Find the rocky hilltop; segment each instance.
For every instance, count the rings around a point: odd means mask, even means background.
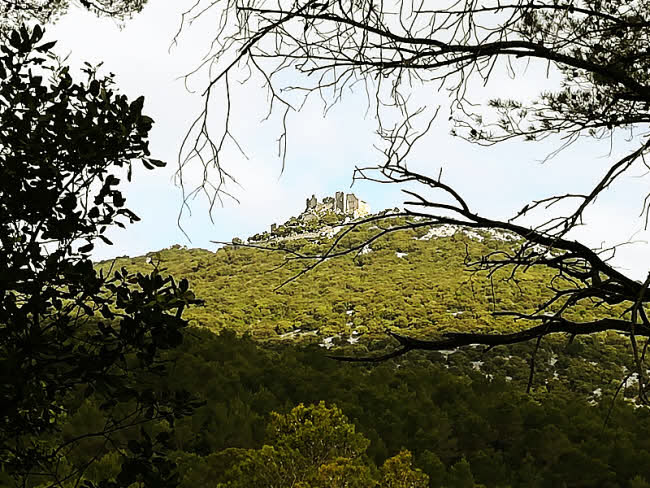
[[[286,222],[282,224],[274,223],[270,225],[270,230],[256,234],[248,238],[247,242],[256,243],[274,241],[293,240],[302,238],[313,239],[333,235],[337,232],[339,226],[369,215],[370,211],[370,205],[352,193],[348,194],[339,191],[332,196],[325,197],[319,202],[315,195],[306,199],[305,209],[296,217],[292,217]],[[239,238],[235,238],[232,243],[239,244],[244,242]]]

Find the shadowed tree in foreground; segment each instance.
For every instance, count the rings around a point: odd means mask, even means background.
[[[186,392],[156,387],[168,370],[159,353],[182,344],[183,310],[197,302],[185,279],[178,283],[155,268],[150,274],[131,274],[124,269],[105,274],[95,270],[89,256],[97,239],[110,244],[105,231],[139,220],[127,207],[119,186],[121,178],[131,179],[132,167],[138,160],[149,170],[165,164],[150,157],[147,137],[154,121],[142,113],[143,97],[130,101],[114,89],[112,77],[100,78],[91,67],[85,69],[86,80],[74,81],[67,68],[52,61],[52,42],[42,43],[43,31],[38,25],[31,31],[23,27],[2,38],[0,62],[0,462],[3,487],[11,479],[19,486],[72,486],[82,480],[85,472],[110,449],[119,453],[120,468],[114,479],[107,479],[99,485],[106,488],[142,483],[146,486],[176,486],[176,475],[163,453],[169,431],[162,431],[153,439],[141,428],[153,420],[165,421],[171,429],[175,419],[189,414],[197,404]],[[96,405],[100,414],[92,429],[71,437],[59,434],[62,425],[86,399]]]
[[[348,88],[364,89],[376,121],[383,154],[379,165],[355,169],[354,179],[409,186],[406,210],[365,221],[393,216],[414,218],[410,223],[381,231],[370,241],[400,229],[445,224],[513,233],[522,240],[512,251],[498,251],[467,263],[471,268],[493,274],[504,269],[514,277],[532,267],[549,268],[555,275],[548,285],[554,296],[532,313],[510,310],[500,312],[515,317],[523,331],[511,334],[450,334],[438,340],[425,341],[394,334],[401,347],[385,356],[350,360],[386,359],[416,349],[434,350],[473,344],[491,346],[536,340],[553,333],[584,334],[613,329],[629,335],[636,361],[641,400],[647,401],[644,350],[637,342],[638,336],[650,336],[646,305],[650,299],[648,280],[641,284],[610,265],[613,250],[596,251],[570,238],[569,232],[582,223],[584,211],[622,176],[637,168],[643,169],[650,142],[644,130],[650,119],[650,3],[646,0],[513,0],[505,3],[468,0],[447,3],[313,0],[281,2],[225,0],[196,3],[184,18],[205,14],[203,9],[220,10],[219,23],[210,54],[205,61],[213,74],[204,92],[205,106],[190,130],[181,154],[181,172],[187,164],[203,164],[205,180],[195,191],[206,190],[213,204],[230,178],[220,159],[223,149],[238,134],[231,134],[230,112],[237,109],[230,97],[230,85],[238,80],[250,84],[262,79],[268,91],[270,112],[280,111],[280,153],[286,152],[287,127],[299,117],[301,102],[295,95],[322,97],[328,107],[338,103]],[[419,97],[409,97],[420,87],[449,92],[452,133],[478,145],[488,145],[519,138],[534,146],[548,137],[559,138],[561,149],[581,138],[614,138],[623,130],[637,146],[618,160],[613,158],[594,186],[585,190],[581,181],[574,181],[576,189],[529,202],[507,220],[494,219],[469,204],[469,199],[441,177],[443,173],[425,174],[408,169],[407,160],[413,145],[425,134],[437,112],[434,107],[414,105]],[[492,77],[507,73],[526,81],[519,68],[533,62],[560,76],[561,84],[540,93],[531,103],[496,97],[486,106],[471,104],[473,94]],[[350,248],[342,245],[344,233],[324,256],[292,256],[288,259],[308,260],[307,270],[324,259],[360,251],[368,242]],[[209,133],[212,99],[225,99],[227,111],[223,133]],[[582,322],[570,315],[573,306],[584,303],[602,307],[601,320]],[[646,198],[642,215],[647,220],[650,201]]]

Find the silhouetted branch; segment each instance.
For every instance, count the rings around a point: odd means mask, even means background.
[[[414,350],[436,351],[453,349],[473,345],[483,345],[491,347],[521,343],[540,338],[551,334],[560,333],[575,335],[584,335],[611,330],[630,334],[632,330],[632,322],[608,318],[590,322],[572,322],[559,317],[549,316],[522,316],[530,320],[542,321],[542,324],[522,331],[505,334],[460,333],[450,332],[442,335],[442,339],[434,340],[423,340],[401,335],[390,331],[389,335],[398,341],[401,347],[395,351],[382,355],[365,357],[328,355],[328,357],[341,361],[356,362],[378,362],[403,355]],[[637,335],[650,337],[650,327],[637,328]]]

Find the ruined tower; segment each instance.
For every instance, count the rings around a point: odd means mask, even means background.
[[[344,193],[342,192],[336,192],[335,195],[335,199],[334,208],[335,212],[345,213],[346,207],[345,209],[345,204]]]
[[[346,214],[351,215],[355,215],[359,207],[359,199],[353,194],[347,194],[346,197]]]
[[[316,208],[317,202],[315,195],[312,195],[312,197],[306,199],[306,211],[312,210]]]

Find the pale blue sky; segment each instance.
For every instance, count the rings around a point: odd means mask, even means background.
[[[277,156],[277,125],[260,122],[265,113],[265,93],[251,84],[233,92],[233,101],[237,115],[233,121],[236,134],[250,158],[248,162],[233,151],[227,153],[227,167],[236,175],[241,186],[229,188],[241,202],[227,201],[213,212],[214,224],[210,220],[203,200],[194,201],[191,216],[183,219],[183,227],[193,242],[188,242],[175,223],[181,203],[180,190],[172,183],[180,142],[201,105],[201,79],[190,85],[197,93],[189,93],[179,78],[194,67],[205,53],[211,38],[210,24],[201,21],[185,30],[177,47],[168,50],[179,25],[181,11],[190,4],[185,1],[168,2],[150,0],[142,13],[126,23],[122,29],[113,22],[75,9],[47,30],[46,38],[59,40],[57,50],[60,55],[70,54],[68,62],[77,67],[83,62],[104,62],[103,69],[114,73],[120,90],[132,98],[145,95],[145,112],[157,121],[151,134],[152,155],[169,163],[167,168],[153,172],[135,171],[134,182],[125,191],[130,207],[144,220],[110,235],[116,245],[97,248],[96,259],[125,255],[138,255],[178,243],[194,247],[216,249],[210,241],[250,236],[303,211],[305,198],[315,193],[319,198],[350,187],[353,167],[377,162],[380,154],[373,148],[375,127],[372,118],[364,118],[365,104],[361,94],[352,94],[324,118],[319,103],[311,103],[289,122],[289,150],[284,174]],[[468,197],[468,202],[490,217],[509,217],[531,199],[565,191],[583,191],[601,175],[610,159],[625,149],[624,141],[615,145],[612,157],[607,142],[582,141],[544,165],[539,162],[558,142],[543,145],[512,142],[485,150],[450,136],[446,114],[440,117],[431,132],[412,155],[412,167],[436,174],[442,164],[448,182],[457,185]],[[648,186],[648,178],[626,177],[588,213],[588,225],[574,234],[594,246],[647,238],[647,232],[639,232],[644,222],[637,218]],[[399,187],[356,183],[352,190],[375,210],[402,205]],[[549,82],[531,68],[524,83],[498,77],[480,97],[502,93],[529,96]],[[623,247],[617,254],[615,262],[636,278],[644,277],[650,263],[647,243]],[[434,98],[429,87],[415,95],[425,103]],[[211,111],[218,117],[219,105],[214,103]]]

